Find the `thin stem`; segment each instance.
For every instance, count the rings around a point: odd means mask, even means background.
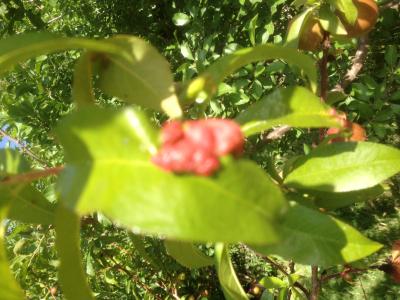
[[[324,38],[322,44],[322,49],[323,55],[319,63],[320,73],[320,97],[322,102],[326,102],[327,98],[329,85],[328,72],[328,59],[330,47],[331,47],[330,42],[329,33],[325,33]]]
[[[273,260],[266,256],[262,256],[262,258],[279,270],[280,270],[284,275],[289,276],[291,275],[286,271],[285,267],[284,267]],[[308,299],[310,297],[310,293],[309,292],[301,283],[295,281],[294,286],[300,289],[305,295]]]
[[[14,184],[19,183],[30,182],[42,178],[54,175],[58,175],[64,168],[64,166],[56,166],[58,167],[50,168],[46,169],[37,171],[33,171],[5,177],[4,179],[0,181],[1,184]]]
[[[49,166],[48,163],[40,158],[30,150],[18,140],[9,135],[7,132],[2,129],[0,129],[0,135],[8,139],[18,146],[18,148],[22,150],[23,153],[25,153],[31,157],[35,160],[42,164],[46,166]]]
[[[312,266],[311,269],[312,273],[311,280],[312,287],[311,288],[311,293],[309,299],[312,300],[316,300],[319,298],[320,286],[320,281],[318,277],[318,266]]]

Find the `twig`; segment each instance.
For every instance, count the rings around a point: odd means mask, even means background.
[[[285,133],[289,131],[292,127],[291,127],[287,125],[283,125],[285,126],[281,126],[274,129],[270,132],[263,136],[263,139],[266,140],[273,140],[281,138]]]
[[[30,150],[18,140],[9,135],[9,134],[2,129],[0,129],[0,135],[8,139],[18,146],[17,147],[21,149],[23,153],[25,153],[32,157],[35,160],[46,166],[49,166],[48,163],[40,158]]]
[[[55,167],[42,170],[28,172],[5,177],[0,182],[0,184],[13,184],[17,183],[30,182],[41,178],[59,174],[64,168],[64,166],[59,166]]]
[[[275,267],[283,273],[284,275],[289,276],[291,276],[290,275],[283,266],[279,264],[273,260],[266,256],[261,256],[262,258]],[[310,293],[309,292],[301,283],[295,281],[294,286],[300,289],[305,295],[308,299],[310,297]]]
[[[328,61],[329,51],[331,47],[330,39],[329,37],[329,33],[324,33],[324,38],[322,43],[322,47],[323,55],[319,63],[320,73],[320,97],[322,102],[326,102],[327,98],[328,90],[329,86],[328,69]]]
[[[352,62],[351,66],[346,73],[341,83],[335,86],[336,87],[332,90],[335,91],[344,92],[344,91],[347,87],[352,82],[356,79],[364,64],[364,62],[368,52],[368,36],[366,35],[364,36],[359,38],[358,43],[357,49],[354,57],[351,62]]]
[[[316,300],[319,298],[320,286],[320,281],[318,277],[318,266],[312,266],[311,269],[312,273],[311,280],[312,287],[311,288],[311,293],[309,299],[312,300]]]

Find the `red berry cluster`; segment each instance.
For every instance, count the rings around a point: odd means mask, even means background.
[[[229,154],[240,155],[243,151],[244,141],[244,137],[238,124],[231,120],[219,119],[207,119],[203,120],[198,120],[182,122],[176,121],[171,121],[164,124],[161,133],[162,146],[160,150],[152,159],[152,162],[166,170],[181,173],[192,173],[204,176],[209,176],[219,169],[220,165],[219,157]]]

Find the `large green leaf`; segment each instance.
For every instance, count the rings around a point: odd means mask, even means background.
[[[1,198],[0,203],[0,279],[0,299],[9,300],[21,300],[25,299],[23,291],[21,289],[18,285],[15,279],[10,270],[6,252],[4,245],[5,225],[5,220],[7,216],[8,202]]]
[[[209,266],[214,264],[213,258],[209,257],[204,254],[192,243],[185,242],[179,241],[165,240],[164,243],[166,249],[169,255],[170,255],[179,263],[184,266],[188,268],[199,268]]]
[[[85,49],[100,52],[116,54],[129,58],[129,53],[125,53],[124,49],[121,49],[118,45],[114,45],[105,41],[94,40],[79,38],[67,38],[47,33],[31,33],[29,34],[22,34],[13,36],[0,40],[0,75],[8,70],[15,64],[23,62],[28,59],[41,55],[56,52],[75,49]]]
[[[319,100],[320,99],[307,89],[302,87],[298,87],[281,88],[277,89],[273,92],[252,105],[240,113],[236,120],[243,125],[242,130],[246,136],[248,136],[268,129],[277,125],[288,125],[296,127],[340,127],[339,123],[335,120],[330,112],[330,108]]]
[[[169,64],[166,60],[155,48],[145,41],[139,38],[130,36],[117,36],[106,41],[124,49],[126,53],[130,54],[129,60],[117,54],[111,54],[100,57],[100,61],[98,69],[99,78],[98,85],[103,91],[113,96],[116,96],[128,102],[137,104],[159,110],[163,109],[171,117],[180,117],[182,113],[177,97],[174,91],[173,77],[170,70]]]
[[[308,155],[299,158],[295,161],[293,170],[289,173],[284,182],[287,186],[300,189],[308,189],[331,192],[345,192],[369,188],[392,176],[400,171],[400,150],[385,145],[367,142],[349,142],[345,143],[335,143],[318,147]]]
[[[227,76],[232,74],[238,69],[251,63],[264,60],[281,59],[292,65],[296,66],[303,70],[304,74],[308,77],[311,87],[314,92],[317,90],[317,75],[315,66],[316,62],[310,56],[301,53],[295,49],[271,44],[266,44],[248,48],[242,49],[223,57],[218,60],[196,78],[188,84],[183,92],[183,97],[188,104],[194,101],[198,98],[209,98],[217,92],[218,86]]]
[[[66,298],[71,300],[84,299],[90,300],[94,298],[88,285],[82,263],[82,259],[80,249],[80,219],[77,214],[68,209],[61,203],[58,207],[56,215],[56,246],[58,255],[60,259],[59,274],[59,280]]]
[[[381,185],[377,185],[370,188],[359,190],[347,192],[338,193],[317,191],[310,191],[310,194],[316,197],[314,204],[318,207],[329,209],[336,209],[342,207],[348,206],[357,202],[364,202],[370,200],[375,199],[384,192],[384,187]]]
[[[253,248],[259,252],[266,255],[275,254],[281,256],[286,259],[291,259],[298,263],[311,265],[328,266],[352,262],[374,253],[383,246],[378,243],[370,240],[365,237],[354,228],[330,216],[296,204],[289,209],[280,228],[280,233],[282,237],[282,242],[276,245],[270,246],[257,246]]]
[[[246,294],[241,285],[237,277],[230,258],[226,244],[218,243],[215,246],[215,254],[216,266],[218,277],[226,300],[245,300],[249,299]]]
[[[170,117],[178,117],[182,114],[173,86],[173,79],[167,62],[153,47],[137,37],[129,36],[119,36],[106,40],[95,40],[79,38],[68,38],[46,33],[34,33],[14,36],[0,41],[0,74],[8,70],[14,65],[30,58],[49,53],[74,49],[84,49],[102,54],[90,57],[85,54],[79,62],[75,73],[74,96],[78,100],[78,104],[90,102],[90,93],[91,59],[99,61],[100,87],[105,91],[126,101],[156,109],[164,109]]]
[[[213,177],[189,175],[177,175],[163,170],[151,163],[150,155],[156,151],[155,142],[155,134],[145,117],[137,111],[132,109],[117,111],[94,108],[79,111],[65,119],[57,129],[58,136],[65,149],[67,165],[59,180],[59,188],[62,200],[71,208],[82,214],[100,211],[112,219],[128,227],[145,233],[160,234],[172,239],[191,241],[250,241],[254,243],[270,243],[277,239],[274,228],[274,222],[279,215],[285,203],[282,194],[279,189],[257,165],[247,160],[230,161]]]

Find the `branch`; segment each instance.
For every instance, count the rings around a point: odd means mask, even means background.
[[[64,166],[56,166],[58,167],[50,168],[46,169],[37,171],[37,170],[25,173],[23,173],[11,176],[8,176],[4,178],[0,181],[0,184],[6,184],[6,185],[19,183],[30,182],[41,178],[59,174],[64,168]]]
[[[344,91],[357,77],[359,73],[363,67],[366,56],[367,56],[369,44],[368,43],[368,37],[367,35],[362,37],[358,40],[358,46],[354,57],[352,60],[352,64],[351,66],[346,73],[341,83],[335,86],[336,87],[332,90],[335,91],[344,92]]]
[[[266,256],[261,256],[263,259],[272,265],[283,273],[284,275],[289,276],[291,276],[290,275],[283,266],[279,264],[273,260]],[[299,288],[305,295],[308,299],[310,296],[310,294],[308,290],[300,283],[296,281],[293,286]]]
[[[40,158],[25,146],[18,140],[9,135],[9,134],[2,129],[0,129],[0,134],[1,136],[6,138],[13,142],[13,143],[17,145],[17,147],[21,149],[23,154],[24,152],[35,160],[46,166],[49,166],[48,163]]]
[[[311,268],[312,272],[312,276],[311,280],[312,280],[311,294],[309,299],[312,300],[316,300],[319,298],[320,286],[320,281],[318,277],[318,266],[312,266]]]
[[[281,138],[289,131],[292,127],[285,125],[283,126],[281,126],[274,129],[265,135],[263,137],[264,140],[273,140]]]
[[[324,38],[322,42],[322,47],[323,55],[319,63],[320,73],[320,97],[322,102],[326,102],[328,93],[329,86],[328,69],[328,61],[329,51],[331,47],[330,39],[329,37],[329,33],[325,32],[324,34]]]

